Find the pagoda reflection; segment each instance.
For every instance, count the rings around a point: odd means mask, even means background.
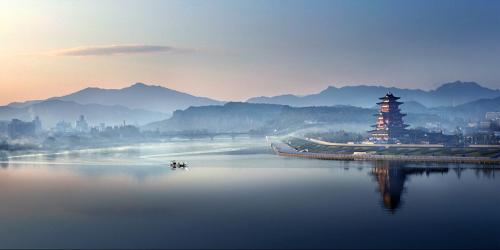
[[[448,173],[449,169],[448,167],[415,167],[417,166],[408,167],[406,163],[398,162],[376,162],[370,173],[370,174],[378,184],[377,191],[380,193],[382,206],[392,213],[395,213],[402,205],[404,203],[402,197],[405,190],[405,183],[411,175],[421,175],[425,174],[428,175],[432,173],[442,173],[440,174]]]

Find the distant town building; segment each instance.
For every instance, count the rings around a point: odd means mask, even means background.
[[[376,124],[371,126],[375,129],[370,131],[371,136],[370,140],[380,143],[384,143],[396,141],[402,137],[406,134],[406,127],[409,126],[403,123],[403,118],[406,114],[401,113],[399,106],[404,103],[397,101],[401,98],[395,96],[391,93],[387,93],[384,97],[378,98],[382,101],[377,103],[379,106],[379,113],[375,116],[377,116]]]
[[[36,135],[36,122],[35,120],[31,122],[27,122],[17,119],[13,119],[8,125],[8,133],[9,137],[15,139],[15,138],[24,137],[31,137]]]
[[[55,130],[58,133],[63,133],[61,134],[69,133],[73,131],[73,127],[72,127],[71,123],[63,121],[59,121],[56,125]]]
[[[35,128],[35,134],[39,134],[42,130],[42,124],[40,118],[39,120],[39,116],[36,116],[34,120],[33,121]]]
[[[486,120],[496,120],[500,119],[500,112],[486,112],[485,117]]]
[[[80,115],[79,120],[76,121],[76,124],[75,129],[79,132],[87,132],[89,131],[89,127],[87,121],[86,121],[84,116],[82,115]]]
[[[489,131],[492,123],[491,121],[482,121],[480,122],[479,123],[479,127],[480,131],[487,132],[485,131]]]
[[[495,137],[500,138],[500,131],[494,131],[493,133]]]
[[[134,138],[141,137],[141,133],[138,127],[131,125],[125,125],[121,126],[112,126],[114,127],[109,126],[103,131],[99,132],[99,135],[103,137],[112,138]],[[94,129],[94,133],[99,131],[95,130]]]
[[[491,128],[495,131],[500,131],[500,119],[498,119],[494,121],[493,120]]]
[[[487,123],[489,123],[488,131],[500,131],[500,112],[486,112],[485,117],[485,123],[483,126],[485,125]],[[483,131],[485,131],[485,128],[483,127],[481,129]]]
[[[0,136],[7,136],[8,134],[8,129],[9,121],[0,121]]]

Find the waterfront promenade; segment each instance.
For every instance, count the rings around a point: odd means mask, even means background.
[[[381,147],[389,148],[393,147],[400,148],[443,148],[446,146],[443,144],[367,144],[351,143],[353,144],[347,143],[337,143],[320,140],[312,138],[301,138],[301,139],[322,145],[331,146],[354,147],[360,147],[358,146],[367,147]],[[499,148],[500,150],[500,145],[470,145],[467,147],[474,148]]]
[[[300,138],[314,143],[316,143],[321,145],[332,146],[354,147],[360,147],[358,146],[367,147],[380,147],[382,146],[388,148],[392,147],[407,148],[442,148],[445,146],[442,144],[359,144],[351,143],[353,144],[345,143],[336,143],[310,138]]]
[[[500,165],[500,157],[480,157],[458,156],[438,156],[416,155],[388,155],[366,154],[352,154],[330,153],[299,152],[297,150],[285,143],[279,142],[272,142],[271,146],[275,153],[281,156],[307,158],[329,160],[355,160],[378,161],[398,161],[421,162],[430,162],[453,163],[468,163],[487,164]]]

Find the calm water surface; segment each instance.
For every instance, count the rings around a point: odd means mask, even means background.
[[[348,162],[285,158],[273,155],[264,140],[247,138],[188,141],[180,141],[158,144],[43,154],[11,158],[0,165],[0,248],[43,247],[58,248],[325,248],[500,248],[500,171],[478,169],[479,165]],[[186,170],[173,170],[168,167],[169,160],[184,160],[191,166]]]

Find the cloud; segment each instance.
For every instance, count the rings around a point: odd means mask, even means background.
[[[64,49],[53,51],[50,54],[58,56],[108,56],[130,54],[160,53],[187,52],[191,50],[185,49],[168,46],[156,45],[101,45],[99,46],[86,46]]]

